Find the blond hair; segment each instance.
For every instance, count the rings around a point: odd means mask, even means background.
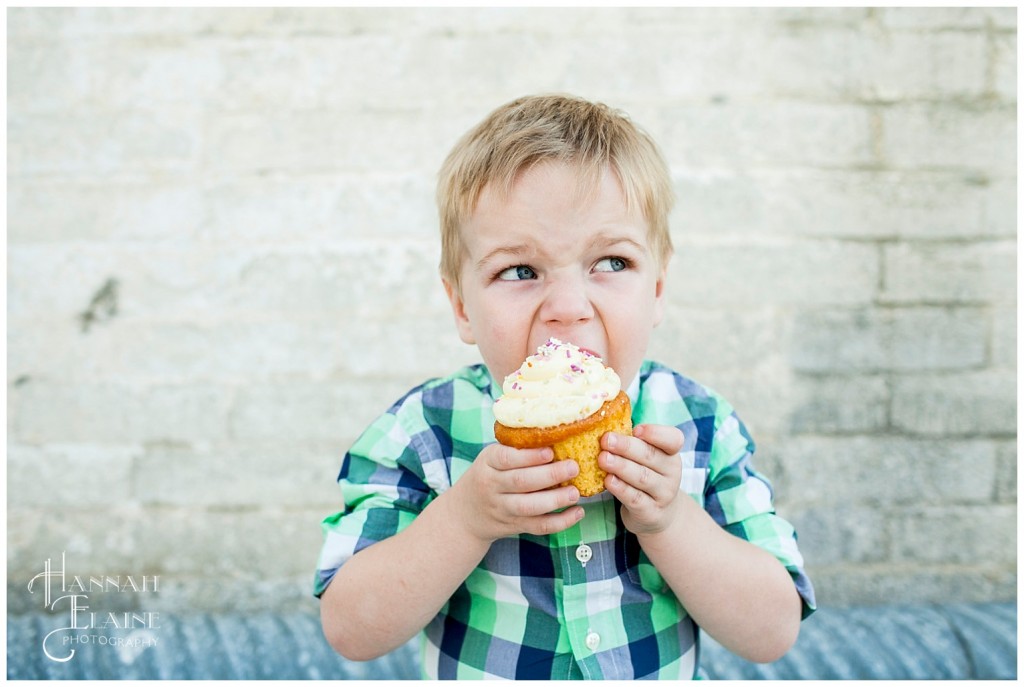
[[[554,161],[577,167],[581,193],[593,189],[607,166],[616,174],[625,194],[626,207],[631,211],[639,209],[649,228],[649,238],[654,255],[664,267],[673,252],[667,222],[674,199],[668,169],[654,141],[624,114],[605,105],[566,95],[525,96],[499,107],[458,141],[440,169],[437,193],[442,245],[441,276],[459,290],[459,273],[465,252],[460,229],[473,213],[482,190],[490,183],[500,193],[508,196],[519,173],[540,162]]]

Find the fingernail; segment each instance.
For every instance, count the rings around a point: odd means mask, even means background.
[[[615,448],[618,442],[617,436],[613,433],[609,433],[606,438],[606,443],[608,448],[611,449]]]

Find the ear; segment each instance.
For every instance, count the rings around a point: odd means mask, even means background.
[[[469,344],[476,344],[469,319],[466,313],[464,303],[460,295],[454,286],[447,280],[443,279],[443,284],[451,305],[453,312],[457,329],[460,337],[463,342]]]
[[[664,290],[667,271],[667,267],[663,267],[657,280],[655,286],[654,325],[656,327],[662,322],[664,314],[664,307],[665,299]]]

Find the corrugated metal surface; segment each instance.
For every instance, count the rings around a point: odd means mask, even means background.
[[[264,615],[196,615],[163,616],[158,629],[80,631],[88,643],[64,644],[61,639],[71,633],[59,632],[51,637],[47,646],[58,659],[77,649],[72,659],[62,663],[47,659],[41,648],[46,634],[67,624],[67,617],[38,615],[8,617],[8,679],[416,679],[418,655],[413,642],[375,661],[356,663],[338,657],[324,642],[317,617],[308,614]],[[706,637],[702,646],[702,664],[708,677],[720,679],[1016,679],[1016,603],[1002,604],[822,609],[804,623],[796,647],[785,657],[774,664],[760,665],[743,662]]]
[[[797,644],[789,654],[773,664],[753,664],[737,658],[708,638],[703,641],[701,663],[710,678],[728,679],[1015,679],[1017,674],[1016,603],[1002,604],[895,607],[891,606],[842,609],[821,609],[804,622]]]

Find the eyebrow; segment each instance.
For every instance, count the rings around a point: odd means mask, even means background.
[[[633,239],[625,236],[612,236],[601,234],[592,242],[594,246],[602,248],[609,248],[624,243],[629,245],[639,251],[643,252],[647,250],[645,246]]]
[[[476,263],[476,271],[482,271],[487,264],[499,256],[507,256],[516,258],[538,252],[535,248],[525,243],[506,246],[501,246],[490,251]],[[626,244],[642,253],[648,249],[634,239],[624,236],[600,234],[592,240],[592,245],[603,250],[622,244]]]
[[[501,246],[489,252],[480,259],[476,264],[477,271],[481,271],[490,262],[499,256],[506,255],[512,257],[520,257],[533,251],[528,244],[517,244],[509,246]]]

